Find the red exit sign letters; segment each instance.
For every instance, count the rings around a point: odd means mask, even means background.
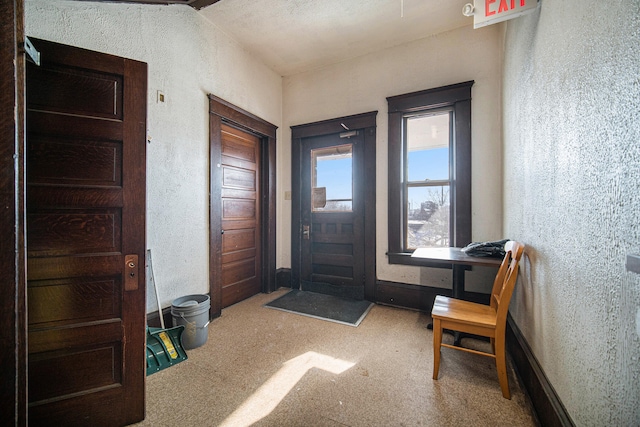
[[[474,0],[474,28],[477,28],[515,18],[533,10],[538,6],[538,0]]]

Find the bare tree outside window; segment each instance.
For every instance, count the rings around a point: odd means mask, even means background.
[[[420,115],[410,115],[405,118],[406,134],[406,215],[406,248],[413,249],[420,247],[445,247],[450,245],[450,139],[450,110]]]
[[[444,247],[449,246],[450,240],[450,213],[449,188],[444,186],[439,187],[430,187],[414,188],[409,190],[410,197],[409,202],[407,229],[407,246],[411,248],[424,247]]]

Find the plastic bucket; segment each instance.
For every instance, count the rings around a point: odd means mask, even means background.
[[[173,326],[184,325],[185,329],[182,338],[182,344],[185,349],[191,349],[196,348],[206,343],[208,335],[210,300],[209,295],[188,295],[176,299],[172,302],[171,313],[173,320]]]

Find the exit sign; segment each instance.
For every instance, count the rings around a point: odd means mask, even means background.
[[[535,9],[538,4],[538,0],[474,0],[474,9],[473,13],[474,19],[474,29],[480,28],[487,25],[493,24],[507,20],[516,18]]]

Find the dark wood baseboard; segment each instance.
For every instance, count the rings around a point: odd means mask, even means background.
[[[451,296],[451,289],[438,288],[421,285],[416,285],[385,281],[377,281],[376,285],[375,300],[376,303],[418,310],[430,313],[432,309],[434,300],[437,295]],[[463,298],[467,300],[485,304],[489,304],[489,295],[480,293],[464,292]]]
[[[541,426],[550,427],[562,426],[573,427],[574,424],[561,401],[543,371],[527,342],[509,313],[507,321],[507,329],[506,333],[507,349],[512,358],[516,372],[521,383],[526,390],[530,398],[539,422]]]
[[[384,281],[376,281],[375,302],[381,304],[423,311],[430,312],[436,295],[440,294],[451,295],[451,290],[434,288],[422,286]]]
[[[147,325],[150,327],[160,328],[161,324],[159,315],[158,310],[147,314]],[[162,312],[164,323],[166,328],[172,327],[171,307],[167,307],[162,310]]]
[[[291,281],[291,268],[281,268],[276,270],[276,289],[283,287],[292,288]]]

